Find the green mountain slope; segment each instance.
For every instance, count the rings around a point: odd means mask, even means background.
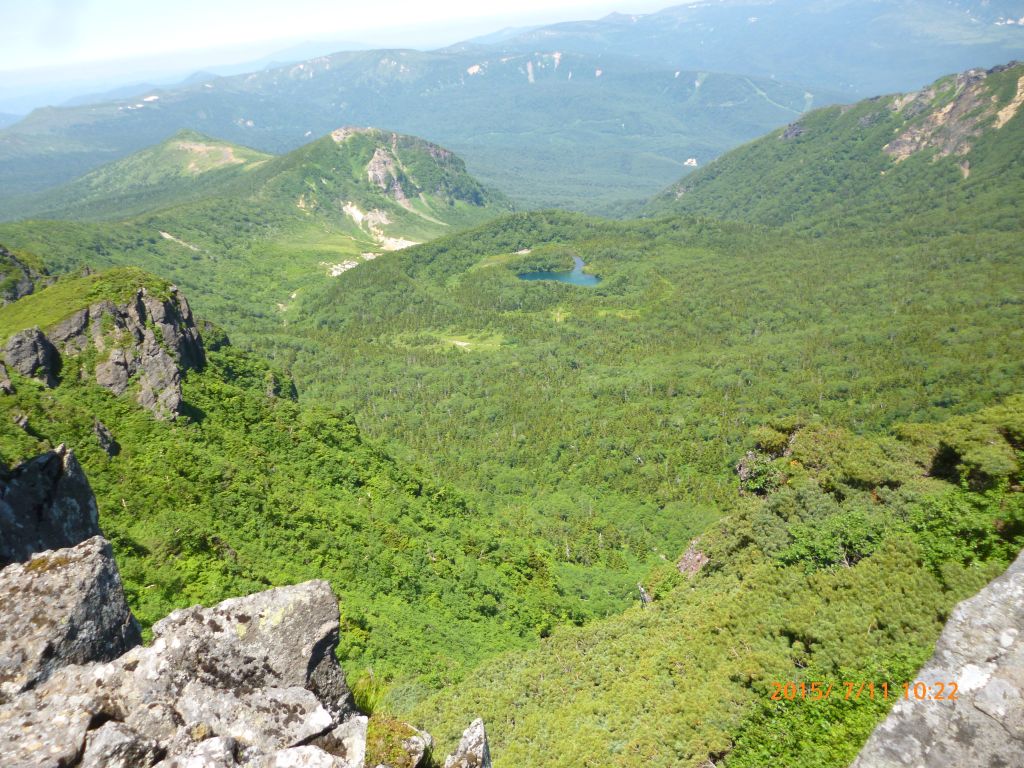
[[[440,142],[465,157],[474,175],[526,205],[598,205],[627,197],[638,201],[677,179],[691,156],[703,164],[725,150],[795,118],[810,106],[835,100],[825,92],[758,78],[663,66],[652,67],[626,58],[565,53],[554,47],[512,55],[486,50],[420,52],[403,50],[341,53],[295,65],[236,77],[218,78],[95,105],[38,110],[0,135],[0,213],[6,220],[20,216],[19,199],[167,138],[179,129],[191,129],[273,153],[288,151],[343,124],[379,126]]]
[[[496,766],[727,766],[846,766],[929,654],[950,608],[1000,573],[1024,545],[1024,495],[1008,489],[1021,478],[1024,401],[1018,397],[999,407],[941,424],[906,428],[901,437],[858,438],[828,425],[807,426],[790,435],[766,428],[783,442],[760,459],[774,476],[768,496],[747,496],[737,511],[694,543],[675,568],[670,564],[648,584],[655,602],[585,628],[557,632],[534,650],[486,663],[470,679],[423,702],[409,713],[424,720],[433,718],[443,747],[458,740],[462,721],[473,712],[486,718]],[[943,450],[960,466],[942,479],[930,477]]]
[[[285,155],[273,157],[188,132],[102,169],[32,202],[38,211],[79,221],[28,221],[0,226],[2,242],[42,257],[57,271],[70,271],[85,265],[96,267],[140,265],[175,281],[194,297],[200,310],[229,324],[255,314],[264,329],[281,325],[297,295],[369,260],[399,248],[488,220],[508,208],[507,202],[468,175],[461,160],[446,149],[415,138],[368,129],[341,129]]]
[[[673,211],[821,231],[831,229],[876,231],[880,220],[900,232],[933,233],[1019,230],[1024,171],[1016,159],[1024,155],[1024,130],[1019,112],[1024,100],[1024,64],[974,71],[942,79],[921,91],[865,101],[847,108],[829,108],[813,112],[792,125],[737,150],[675,185],[650,206],[654,213]]]
[[[208,137],[192,131],[180,131],[168,140],[98,169],[70,183],[42,195],[19,202],[23,215],[41,218],[118,218],[208,196],[225,186],[227,180],[245,176],[256,166],[271,159],[271,155]]]

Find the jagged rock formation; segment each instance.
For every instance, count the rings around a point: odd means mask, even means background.
[[[120,306],[105,300],[77,311],[45,332],[35,328],[16,333],[7,343],[4,354],[7,364],[24,375],[42,380],[49,386],[55,386],[65,360],[76,357],[91,348],[100,355],[93,371],[81,370],[83,376],[93,375],[97,383],[118,395],[123,394],[133,379],[138,381],[138,402],[161,418],[173,418],[181,412],[181,374],[183,370],[201,368],[205,361],[203,345],[187,300],[177,289],[172,287],[167,297],[157,297],[144,288],[140,288],[131,300]]]
[[[42,552],[0,570],[0,754],[4,768],[232,768],[365,768],[368,718],[358,713],[334,653],[339,637],[339,608],[328,583],[313,581],[225,601],[211,608],[193,607],[175,612],[153,626],[153,645],[143,648],[108,543],[96,534],[95,499],[71,452],[62,448],[19,466],[5,486],[0,528],[0,542],[21,557],[27,548],[56,540],[70,545]],[[460,750],[445,765],[490,766],[482,720],[466,731]],[[429,734],[410,728],[416,734],[403,744],[412,766],[420,765],[433,742]],[[63,509],[68,520],[54,519]]]
[[[0,305],[5,305],[31,293],[34,289],[36,281],[42,276],[34,269],[26,264],[11,252],[0,245]]]
[[[140,630],[127,606],[120,577],[109,544],[98,535],[74,547],[35,554],[28,562],[12,564],[0,571],[0,613],[4,617],[0,625],[0,702],[44,682],[56,670],[67,665],[112,660],[141,642]]]
[[[378,129],[347,126],[334,131],[329,135],[336,144],[343,145],[354,137],[364,137],[376,143],[372,156],[365,167],[367,181],[404,208],[411,209],[413,199],[422,197],[424,193],[443,197],[449,201],[459,200],[481,206],[484,201],[483,190],[475,183],[459,185],[458,177],[465,174],[465,165],[454,153],[440,146],[415,137],[386,132]],[[427,156],[434,167],[428,178],[416,175],[403,160],[403,156],[423,156]]]
[[[958,683],[957,700],[901,699],[887,718],[874,732],[851,768],[898,768],[924,766],[1024,766],[1024,562],[1022,553],[1006,572],[973,597],[959,604],[953,611],[931,658],[916,675],[916,680],[925,683],[933,695],[937,683],[944,683],[946,694],[950,682]]]
[[[62,445],[55,449],[22,464],[0,479],[0,567],[27,560],[36,552],[73,546],[100,533],[95,499],[85,475],[73,452]]]
[[[60,357],[52,343],[36,326],[14,334],[8,341],[4,349],[4,359],[11,368],[25,376],[41,380],[49,387],[56,386],[60,367]]]
[[[464,732],[456,752],[445,759],[444,768],[492,768],[491,760],[486,732],[483,720],[478,718],[472,722]]]

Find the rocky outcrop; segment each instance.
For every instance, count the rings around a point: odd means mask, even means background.
[[[6,248],[0,245],[0,305],[5,305],[33,292],[36,281],[41,278],[41,274],[21,260]]]
[[[35,554],[28,562],[14,564],[0,571],[0,654],[0,702],[47,680],[55,670],[68,665],[112,660],[141,642],[139,627],[130,613],[109,544],[98,535],[74,547]]]
[[[676,567],[678,572],[692,579],[709,561],[709,557],[700,549],[701,539],[698,537],[689,542],[688,548],[676,563]]]
[[[315,581],[230,600],[208,609],[192,608],[174,613],[154,626],[154,643],[148,647],[137,646],[110,662],[65,666],[0,706],[0,752],[17,766],[97,765],[166,766],[220,765],[281,766],[329,766],[333,768],[356,768],[365,752],[365,719],[356,714],[341,670],[334,659],[339,617],[336,599],[326,582]],[[103,539],[96,539],[69,550],[46,553],[45,558],[71,559]]]
[[[228,600],[210,608],[193,607],[175,612],[153,626],[153,645],[141,647],[139,629],[129,609],[109,544],[97,534],[80,543],[35,554],[0,571],[0,765],[15,768],[365,768],[367,756],[368,718],[358,712],[334,653],[339,637],[339,608],[329,584],[313,581]],[[76,538],[83,520],[95,529],[95,500],[71,453],[62,448],[18,467],[5,487],[5,514],[0,519],[0,542],[19,541],[19,556],[35,543]],[[458,752],[449,758],[447,767],[491,766],[482,720],[467,729]],[[433,743],[429,734],[408,726],[401,745],[408,758],[402,765],[421,766]],[[71,520],[33,524],[42,508],[50,518],[63,509]]]
[[[0,479],[0,567],[29,559],[34,553],[73,546],[100,533],[95,498],[83,471],[72,451],[62,445],[57,448],[20,465]]]
[[[444,764],[444,768],[492,768],[491,760],[486,732],[483,720],[478,718],[472,722],[464,732],[456,752],[447,757]]]
[[[59,323],[47,329],[45,334],[37,328],[19,332],[8,341],[4,354],[7,364],[24,375],[42,379],[49,386],[55,386],[63,363],[79,356],[88,349],[94,349],[99,357],[92,370],[80,370],[81,375],[94,377],[96,382],[117,395],[123,394],[134,380],[138,383],[137,401],[160,418],[173,418],[181,412],[181,376],[183,371],[201,368],[205,361],[203,345],[187,300],[173,286],[166,297],[155,296],[145,288],[140,288],[131,300],[121,305],[102,301],[75,312]]]
[[[985,83],[987,77],[1003,68],[990,70],[974,69],[958,74],[947,87],[952,89],[952,95],[940,91],[937,84],[917,92],[895,97],[890,104],[890,110],[901,114],[912,121],[903,132],[884,147],[885,152],[899,162],[924,149],[934,149],[936,157],[963,156],[969,152],[976,138],[983,134],[986,125],[994,121],[994,128],[999,129],[1014,115],[1024,101],[1024,77],[1018,87],[1018,95],[1002,108]],[[920,120],[914,120],[921,113],[926,115]]]
[[[936,683],[943,683],[943,700],[909,698],[899,700],[888,717],[874,732],[851,768],[895,768],[926,766],[1024,766],[1024,585],[1024,553],[999,578],[954,609],[930,659],[918,673],[915,680],[927,684],[930,697],[936,692]],[[956,700],[946,700],[952,683],[957,683]]]
[[[60,369],[60,357],[50,340],[36,327],[15,333],[7,342],[4,349],[4,359],[6,364],[22,375],[42,381],[49,387],[56,386]]]

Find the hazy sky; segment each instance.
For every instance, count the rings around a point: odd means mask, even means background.
[[[598,17],[614,10],[626,13],[650,12],[674,3],[670,0],[659,3],[635,0],[422,0],[0,0],[0,28],[5,31],[0,53],[0,72],[157,55],[176,51],[250,48],[253,43],[342,40],[381,45],[443,45],[508,26]]]

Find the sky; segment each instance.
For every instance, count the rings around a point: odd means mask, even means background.
[[[89,62],[159,57],[169,53],[202,52],[218,57],[256,53],[264,55],[296,41],[319,40],[349,41],[374,46],[438,47],[505,27],[600,17],[614,10],[626,13],[650,12],[673,2],[658,3],[633,0],[405,0],[0,0],[0,29],[4,29],[4,44],[0,48],[0,76],[42,68],[62,68]]]

